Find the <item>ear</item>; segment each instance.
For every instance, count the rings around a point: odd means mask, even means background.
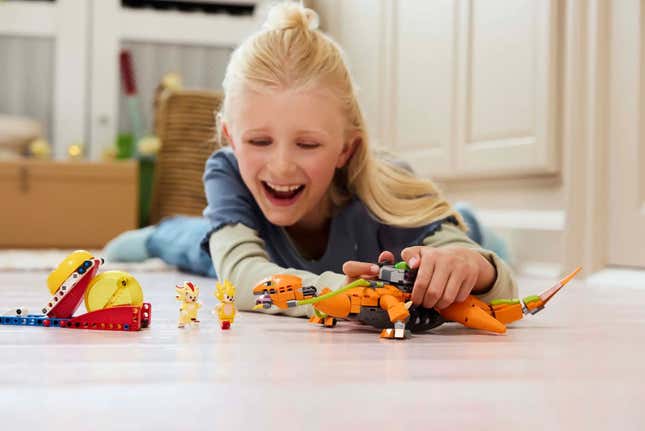
[[[235,151],[236,148],[230,133],[228,124],[226,122],[222,121],[222,123],[221,127],[222,133],[228,143],[233,149]]]
[[[341,152],[338,157],[336,168],[341,168],[345,166],[351,158],[359,145],[362,145],[362,138],[361,134],[357,132],[350,137],[345,143]]]

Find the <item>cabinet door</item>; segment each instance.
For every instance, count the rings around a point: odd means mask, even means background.
[[[610,72],[609,161],[609,263],[615,265],[645,267],[645,168],[645,87],[645,4],[636,0],[622,0],[611,3]]]
[[[457,163],[458,170],[463,173],[498,173],[553,172],[556,168],[556,139],[555,135],[556,101],[557,15],[554,1],[515,0],[511,2],[502,0],[462,2],[460,18],[460,71],[457,101],[458,110]]]
[[[395,31],[396,85],[396,144],[422,174],[446,177],[540,173],[554,172],[557,168],[555,125],[556,111],[557,10],[555,2],[530,0],[442,1],[405,0],[397,3]]]
[[[393,145],[399,154],[410,162],[417,173],[429,176],[448,175],[455,170],[454,147],[455,137],[455,86],[457,82],[457,54],[455,47],[457,32],[457,3],[451,0],[430,1],[420,0],[407,0],[395,3],[395,22],[392,28],[396,33],[393,39],[393,79],[395,83],[393,109],[394,120]]]

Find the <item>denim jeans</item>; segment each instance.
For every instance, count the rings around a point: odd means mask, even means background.
[[[151,256],[160,258],[167,263],[178,267],[180,270],[208,277],[216,278],[217,276],[210,257],[199,245],[210,229],[210,223],[203,217],[174,216],[166,219],[159,223],[154,231],[147,241],[146,246]],[[456,209],[461,213],[469,228],[468,236],[477,243],[482,244],[482,237],[480,228],[476,219],[468,208],[463,208],[457,205]]]
[[[176,266],[183,271],[213,278],[217,277],[211,258],[199,245],[210,229],[210,224],[205,218],[199,217],[176,216],[165,219],[158,224],[152,235],[148,238],[146,246],[151,256],[160,258],[167,263]]]

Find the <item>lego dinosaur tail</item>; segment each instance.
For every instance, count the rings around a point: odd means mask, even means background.
[[[539,295],[535,295],[529,296],[523,299],[524,304],[527,310],[532,314],[534,314],[543,308],[547,302],[578,274],[582,268],[578,267],[573,271],[549,289],[543,292]]]
[[[499,333],[506,333],[506,326],[501,322],[493,317],[489,312],[485,311],[489,306],[474,296],[469,296],[464,302],[458,303],[454,303],[448,307],[439,311],[442,317],[448,320],[458,322],[467,327]]]

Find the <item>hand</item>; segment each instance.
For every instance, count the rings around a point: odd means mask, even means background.
[[[412,302],[416,305],[422,305],[427,308],[443,309],[455,302],[463,302],[471,292],[478,293],[484,292],[490,288],[496,279],[496,271],[494,267],[486,258],[476,251],[461,247],[448,247],[436,248],[425,246],[413,246],[403,250],[401,255],[411,269],[418,269],[416,280],[412,292]]]
[[[362,278],[367,280],[377,278],[379,271],[379,266],[373,263],[360,262],[356,261],[346,261],[343,266],[343,272],[346,276],[346,284],[349,284],[357,279]],[[388,251],[384,251],[379,256],[378,261],[380,262],[385,260],[394,262],[394,257],[392,253]]]

